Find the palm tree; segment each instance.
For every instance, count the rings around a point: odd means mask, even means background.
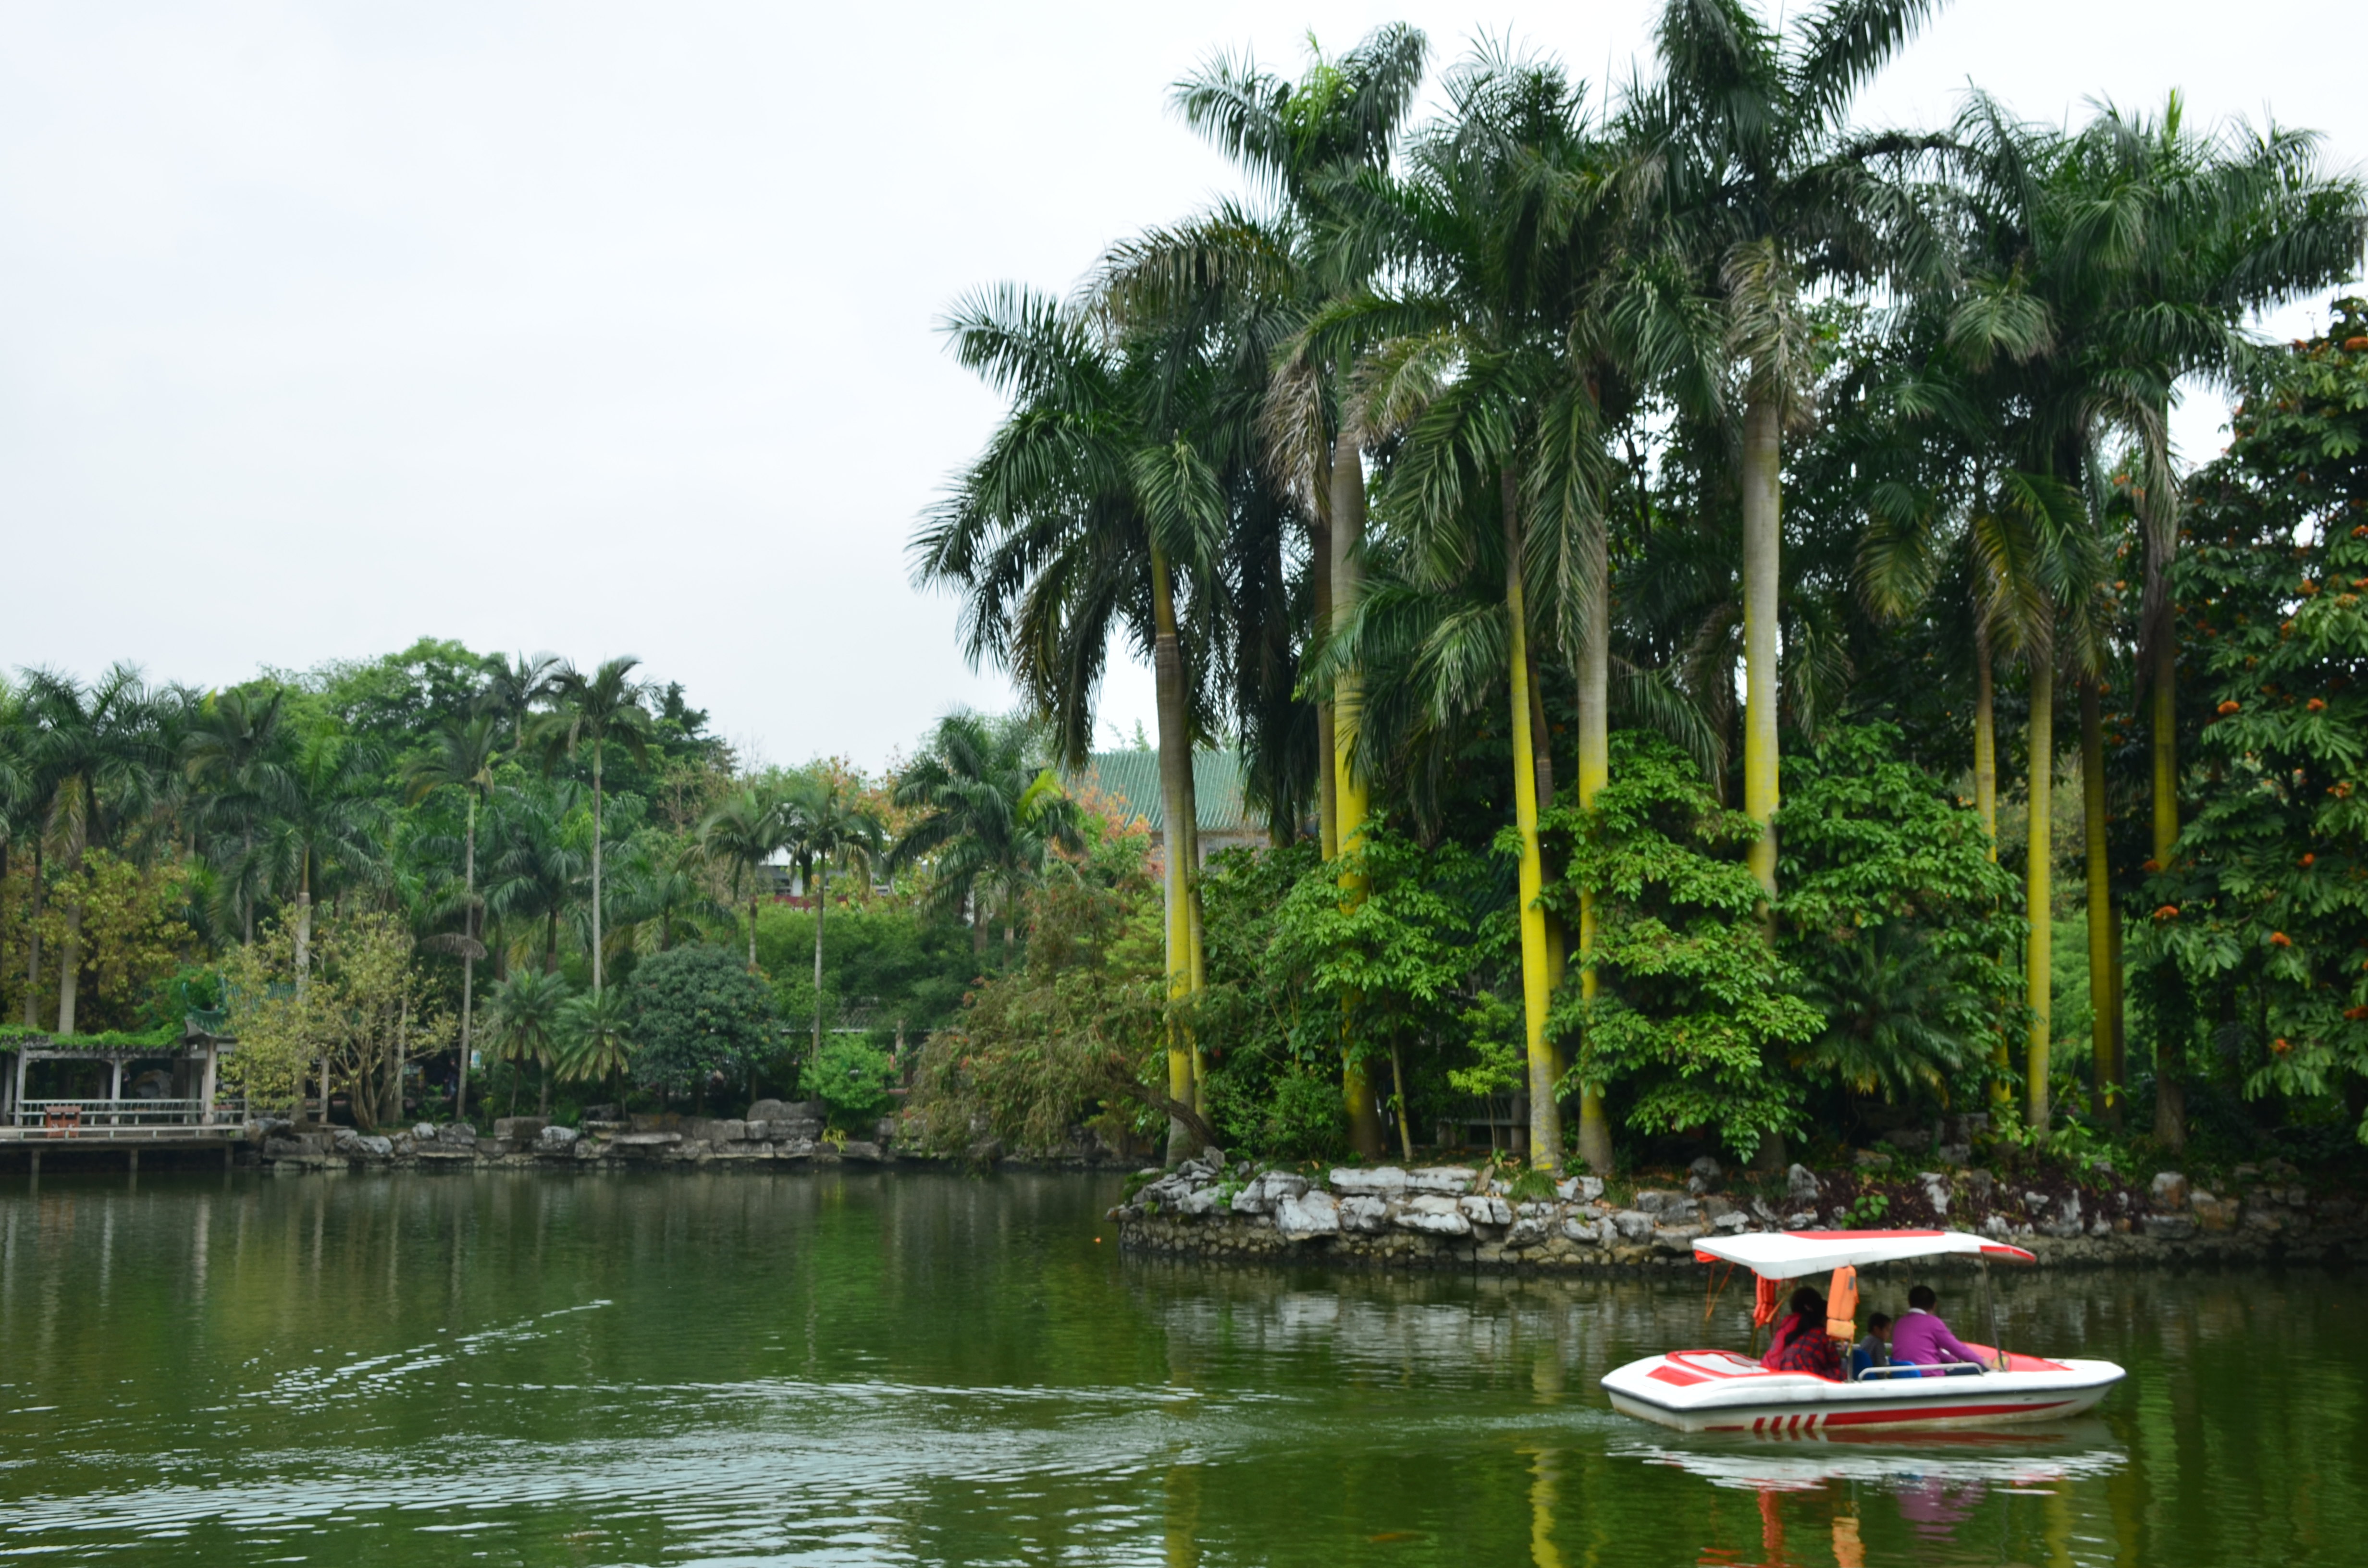
[[[506,790],[489,813],[483,903],[496,922],[516,919],[541,922],[544,932],[541,968],[550,973],[558,968],[558,937],[564,916],[582,897],[589,863],[580,832],[570,827],[572,784],[545,785],[540,791]]]
[[[260,876],[269,886],[288,890],[296,909],[293,935],[296,984],[301,992],[308,983],[316,897],[346,882],[380,881],[387,870],[383,837],[390,812],[379,791],[380,754],[375,746],[323,725],[299,736],[278,788],[267,801],[268,813],[254,850]]]
[[[562,754],[573,757],[580,744],[588,744],[592,761],[593,813],[591,917],[593,994],[602,991],[602,830],[603,756],[608,743],[620,744],[636,761],[646,761],[648,743],[655,737],[655,722],[643,703],[644,689],[628,677],[640,660],[627,656],[608,660],[587,676],[563,661],[552,669],[547,687],[550,710],[537,723],[537,735],[552,763]]]
[[[551,696],[553,680],[563,662],[547,652],[529,656],[520,652],[514,660],[496,653],[488,660],[486,685],[475,701],[477,710],[494,719],[497,727],[507,725],[510,732],[510,746],[513,753],[524,751],[527,723],[535,705]]]
[[[727,869],[733,895],[736,901],[745,884],[747,895],[746,931],[748,969],[757,972],[757,933],[758,901],[764,869],[775,855],[789,846],[794,829],[790,814],[791,797],[778,786],[765,781],[743,784],[717,804],[699,824],[698,847],[710,862]]]
[[[854,795],[843,779],[820,767],[792,778],[785,793],[786,845],[805,867],[806,888],[814,906],[813,1059],[819,1061],[824,1035],[824,939],[829,871],[834,864],[860,867],[867,876],[886,847],[886,825],[875,809]]]
[[[1628,130],[1653,163],[1651,178],[1674,225],[1688,234],[1697,271],[1725,300],[1730,357],[1740,379],[1743,628],[1746,670],[1743,808],[1763,829],[1749,862],[1772,904],[1777,889],[1773,817],[1778,805],[1777,645],[1781,587],[1779,505],[1783,426],[1804,416],[1810,325],[1802,301],[1816,286],[1888,273],[1902,283],[1938,273],[1946,256],[1911,187],[1879,174],[1870,153],[1903,151],[1913,142],[1853,142],[1846,122],[1851,98],[1935,8],[1938,0],[1822,0],[1770,29],[1745,0],[1668,0],[1655,31],[1660,79],[1634,96]]]
[[[1190,125],[1235,162],[1275,207],[1258,217],[1229,204],[1176,229],[1156,231],[1113,250],[1104,264],[1104,292],[1124,314],[1189,320],[1222,317],[1236,358],[1274,369],[1260,395],[1259,435],[1268,483],[1236,487],[1252,503],[1236,510],[1245,520],[1279,522],[1284,508],[1268,503],[1278,494],[1291,497],[1308,538],[1305,608],[1285,605],[1279,527],[1249,530],[1266,548],[1244,553],[1235,616],[1245,677],[1239,684],[1238,721],[1255,779],[1268,778],[1269,809],[1279,823],[1299,800],[1289,735],[1289,619],[1305,615],[1310,644],[1323,642],[1346,623],[1359,598],[1367,513],[1365,444],[1351,381],[1363,343],[1338,332],[1277,341],[1339,300],[1361,293],[1385,258],[1378,251],[1349,243],[1336,191],[1386,172],[1421,81],[1428,44],[1417,29],[1396,24],[1377,29],[1336,61],[1317,51],[1296,85],[1221,55],[1176,85],[1172,101]],[[1318,695],[1314,715],[1319,836],[1327,859],[1361,831],[1368,813],[1369,783],[1352,768],[1349,744],[1359,709],[1360,676],[1353,664],[1343,664]],[[1384,1137],[1362,1056],[1343,1044],[1343,1091],[1354,1148],[1377,1158]]]
[[[895,806],[920,813],[895,844],[887,862],[892,869],[928,866],[929,905],[937,912],[956,916],[971,910],[974,950],[985,951],[989,904],[1002,915],[1007,963],[1014,944],[1014,917],[1022,892],[1041,879],[1048,854],[1053,846],[1082,852],[1081,813],[1062,789],[1057,776],[1035,752],[1036,727],[1019,719],[995,720],[962,711],[943,718],[922,754],[898,778],[891,799]]]
[[[557,1066],[560,1078],[574,1082],[609,1080],[621,1100],[621,1081],[635,1051],[631,1004],[623,991],[573,996],[561,1005],[557,1023]]]
[[[564,1011],[575,994],[557,974],[523,968],[513,972],[491,992],[488,1001],[488,1033],[501,1056],[522,1068],[529,1061],[542,1069],[541,1093],[542,1112],[549,1112],[550,1071],[564,1037]],[[517,1113],[517,1080],[513,1078],[510,1112]]]
[[[203,814],[233,836],[236,850],[215,858],[229,868],[251,868],[258,826],[272,800],[288,787],[286,757],[291,732],[285,721],[285,689],[276,687],[267,691],[236,687],[212,694],[198,709],[182,746],[183,767],[189,783],[205,790]],[[256,888],[252,877],[233,872],[223,888],[234,903],[236,922],[244,941],[253,942]]]
[[[46,835],[63,846],[63,873],[70,878],[79,870],[88,848],[108,846],[124,827],[141,818],[156,795],[170,757],[169,743],[160,731],[161,705],[131,665],[116,665],[87,687],[53,671],[35,670],[25,678],[25,711],[31,727],[23,770],[46,809]],[[84,906],[78,896],[67,908],[61,949],[57,1033],[69,1036],[75,1031]]]
[[[1208,451],[1212,427],[1224,423],[1206,403],[1212,385],[1199,335],[1117,331],[1105,313],[1008,287],[964,301],[947,323],[959,359],[1014,400],[1011,413],[914,539],[917,580],[961,591],[967,651],[973,661],[991,658],[1010,671],[1030,706],[1049,721],[1063,756],[1076,762],[1091,748],[1094,698],[1114,631],[1123,631],[1154,667],[1166,848],[1166,958],[1171,1003],[1183,1004],[1195,993],[1201,970],[1194,927],[1192,739],[1213,729],[1203,687],[1204,662],[1188,657],[1182,629],[1190,621],[1209,631],[1229,501]],[[1171,1025],[1167,1096],[1189,1108],[1198,1083],[1192,1043],[1181,1025]],[[1170,1162],[1192,1152],[1190,1123],[1171,1116]]]
[[[642,953],[663,952],[699,929],[699,922],[734,917],[732,910],[714,900],[698,869],[705,855],[696,843],[688,846],[647,833],[630,845],[624,860],[617,867],[610,903],[632,927],[632,950]]]
[[[1560,965],[1544,909],[1540,754],[1546,747],[1534,641],[1541,624],[1550,629],[1549,645],[1579,652],[1583,689],[1603,690],[1598,659],[1609,593],[1603,583],[1601,397],[1615,349],[1604,313],[1626,227],[1611,199],[1619,156],[1586,123],[1579,96],[1555,66],[1481,51],[1450,74],[1451,117],[1414,143],[1405,183],[1377,190],[1362,215],[1407,282],[1332,313],[1342,324],[1358,313],[1389,322],[1393,334],[1370,350],[1360,426],[1399,438],[1383,495],[1407,532],[1406,559],[1415,585],[1436,594],[1459,592],[1485,574],[1499,585],[1494,608],[1440,619],[1424,660],[1436,674],[1435,712],[1470,707],[1502,679],[1510,720],[1513,820],[1520,848],[1518,892],[1532,1159],[1542,1169],[1561,1164],[1560,1062],[1545,1023]],[[1609,1133],[1590,1096],[1586,1153],[1608,1165]]]
[[[1245,223],[1230,209],[1126,248],[1121,278],[1133,290],[1149,278],[1256,279],[1292,307],[1281,319],[1311,317],[1331,300],[1366,288],[1382,258],[1342,244],[1336,187],[1387,169],[1424,74],[1427,42],[1418,29],[1397,23],[1376,29],[1336,62],[1317,52],[1296,85],[1220,55],[1176,85],[1171,99],[1185,119],[1276,199],[1278,210],[1265,225]],[[1362,432],[1352,423],[1354,348],[1328,342],[1315,354],[1283,355],[1262,413],[1269,466],[1284,487],[1308,496],[1312,597],[1315,637],[1328,637],[1354,608],[1367,508]],[[1342,755],[1332,699],[1317,706],[1320,829],[1327,858],[1363,824],[1366,792]],[[1355,675],[1346,671],[1337,684],[1353,709]]]
[[[490,715],[482,714],[464,721],[450,721],[438,731],[429,751],[414,759],[407,770],[408,798],[415,803],[438,788],[461,789],[465,801],[463,852],[463,930],[461,934],[463,984],[455,1115],[464,1119],[472,1035],[473,964],[482,952],[480,905],[476,891],[476,830],[480,801],[491,800],[495,786],[493,769],[497,753],[497,721]]]

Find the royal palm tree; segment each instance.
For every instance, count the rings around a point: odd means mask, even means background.
[[[1887,175],[1876,155],[1914,149],[1905,139],[1855,139],[1847,123],[1851,98],[1936,8],[1939,0],[1827,0],[1788,16],[1781,30],[1770,27],[1746,0],[1668,0],[1654,30],[1659,78],[1635,93],[1626,117],[1671,226],[1685,235],[1698,276],[1724,300],[1730,360],[1740,390],[1743,631],[1746,673],[1743,810],[1762,826],[1749,862],[1772,903],[1777,890],[1773,818],[1779,803],[1777,647],[1781,586],[1779,505],[1783,429],[1805,417],[1812,331],[1804,301],[1819,286],[1884,276],[1908,286],[1942,274],[1947,254],[1911,182]]]
[[[896,843],[887,860],[891,869],[928,867],[928,906],[943,915],[971,912],[974,949],[984,952],[990,906],[1002,917],[1007,962],[1014,944],[1014,917],[1024,891],[1041,880],[1048,855],[1054,846],[1079,853],[1084,848],[1081,814],[1035,746],[1037,727],[1017,718],[998,721],[962,711],[943,718],[922,754],[898,777],[892,798],[894,806],[918,813]]]
[[[1615,344],[1607,324],[1626,226],[1611,198],[1621,157],[1586,120],[1580,96],[1556,67],[1482,50],[1450,74],[1451,114],[1410,146],[1406,180],[1376,189],[1359,215],[1396,265],[1404,285],[1337,308],[1310,329],[1319,335],[1362,314],[1392,329],[1369,350],[1358,426],[1397,438],[1383,493],[1392,518],[1407,532],[1406,570],[1416,587],[1458,593],[1484,574],[1499,584],[1495,606],[1439,619],[1422,662],[1434,672],[1433,711],[1470,709],[1501,682],[1510,722],[1513,821],[1520,848],[1518,894],[1532,1158],[1543,1169],[1561,1164],[1560,1061],[1545,1025],[1560,964],[1541,897],[1544,889],[1540,756],[1546,746],[1536,641],[1578,654],[1583,687],[1602,700],[1607,605],[1600,495],[1605,468],[1601,398]],[[1611,1148],[1598,1095],[1588,1098],[1587,1155],[1607,1165]]]
[[[860,868],[867,878],[886,849],[887,825],[874,807],[856,796],[843,778],[821,767],[792,778],[785,791],[786,845],[805,869],[806,888],[814,910],[813,1058],[819,1061],[823,1042],[825,928],[829,873],[834,865]]]
[[[463,928],[461,941],[463,978],[455,1115],[465,1119],[469,1065],[472,1042],[473,965],[482,949],[481,905],[476,890],[477,821],[480,803],[491,800],[495,787],[494,767],[497,754],[498,722],[487,713],[461,721],[450,721],[438,730],[428,751],[415,758],[407,769],[408,798],[415,803],[440,787],[461,790],[465,803],[463,850]]]
[[[789,794],[770,780],[742,784],[714,806],[700,823],[697,845],[710,862],[726,870],[735,902],[746,886],[747,960],[750,972],[757,972],[757,933],[758,904],[764,871],[774,856],[789,846],[794,832]]]
[[[1207,661],[1188,657],[1184,626],[1212,622],[1196,608],[1218,599],[1218,565],[1228,520],[1228,497],[1207,451],[1212,426],[1227,423],[1206,405],[1212,380],[1192,342],[1113,330],[1107,313],[1008,287],[966,300],[947,322],[958,358],[1013,401],[1009,415],[915,537],[916,579],[962,593],[966,651],[973,662],[989,659],[1007,668],[1068,760],[1080,761],[1091,747],[1094,699],[1114,633],[1121,632],[1153,665],[1166,846],[1166,960],[1171,1002],[1190,999],[1201,971],[1194,925],[1192,740],[1214,728],[1203,688]],[[1190,1108],[1198,1090],[1192,1044],[1181,1026],[1171,1026],[1167,1096]],[[1171,1116],[1170,1161],[1191,1153],[1190,1124]]]
[[[591,854],[592,991],[597,996],[602,991],[602,835],[603,756],[609,744],[620,744],[636,762],[646,760],[648,744],[655,736],[655,722],[644,703],[644,688],[629,678],[639,659],[627,656],[608,660],[588,675],[564,661],[554,667],[547,682],[549,710],[535,724],[536,737],[552,764],[563,755],[572,757],[581,746],[589,746],[592,768],[593,829]]]

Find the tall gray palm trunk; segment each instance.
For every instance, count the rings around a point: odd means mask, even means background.
[[[35,1027],[41,968],[42,951],[40,923],[45,906],[44,850],[37,839],[30,894],[26,984],[22,1004],[22,1026],[28,1029]]]
[[[813,857],[809,884],[814,902],[814,936],[813,978],[814,1003],[811,1062],[818,1062],[821,1054],[824,1030],[823,1014],[825,920],[826,908],[827,859],[823,855]]]
[[[1773,392],[1762,389],[1751,392],[1744,415],[1741,513],[1746,684],[1743,810],[1759,827],[1759,836],[1748,846],[1748,862],[1771,906],[1777,895],[1775,815],[1779,801],[1778,705],[1778,634],[1781,585],[1781,410]]]
[[[603,981],[602,928],[602,816],[603,796],[602,761],[603,747],[601,740],[596,737],[592,746],[595,813],[595,832],[592,858],[592,960],[593,994],[597,998],[601,994]]]
[[[465,1120],[469,1073],[472,1045],[473,948],[463,948],[463,992],[455,1108],[456,1119]],[[477,811],[476,792],[473,785],[470,787],[464,834],[464,932],[472,943],[477,936],[477,910],[473,892],[474,831]]]
[[[69,899],[60,951],[60,977],[57,1035],[70,1036],[75,1033],[81,947],[81,932],[85,912],[84,902],[78,893]],[[86,827],[77,819],[69,832],[66,876],[71,879],[82,869],[86,844]]]

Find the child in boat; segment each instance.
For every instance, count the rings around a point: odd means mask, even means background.
[[[1839,1343],[1826,1331],[1827,1301],[1814,1288],[1802,1287],[1791,1296],[1791,1314],[1780,1322],[1761,1365],[1771,1370],[1808,1373],[1839,1381],[1843,1376]]]
[[[1937,1293],[1929,1286],[1920,1285],[1910,1290],[1908,1312],[1893,1327],[1891,1358],[1896,1363],[1938,1368],[1952,1362],[1986,1368],[1990,1363],[1981,1355],[1957,1339],[1933,1310],[1937,1305]]]
[[[1854,1381],[1872,1369],[1888,1367],[1891,1362],[1892,1330],[1894,1320],[1887,1314],[1877,1312],[1869,1317],[1869,1333],[1860,1340],[1852,1351],[1850,1373]]]

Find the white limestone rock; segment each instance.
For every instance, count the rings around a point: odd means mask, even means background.
[[[1456,1199],[1437,1195],[1422,1195],[1411,1199],[1392,1211],[1392,1222],[1399,1228],[1422,1233],[1468,1236],[1472,1231],[1472,1221],[1461,1211]]]
[[[1514,1219],[1510,1207],[1504,1199],[1492,1195],[1466,1196],[1457,1201],[1460,1211],[1475,1225],[1509,1226]]]
[[[1275,1212],[1275,1224],[1281,1233],[1294,1241],[1310,1239],[1316,1236],[1338,1234],[1341,1229],[1340,1204],[1327,1191],[1304,1191],[1284,1195],[1278,1202]]]
[[[1397,1167],[1384,1166],[1372,1169],[1335,1168],[1328,1175],[1328,1186],[1336,1194],[1376,1196],[1390,1201],[1401,1197],[1407,1187],[1406,1172]]]

